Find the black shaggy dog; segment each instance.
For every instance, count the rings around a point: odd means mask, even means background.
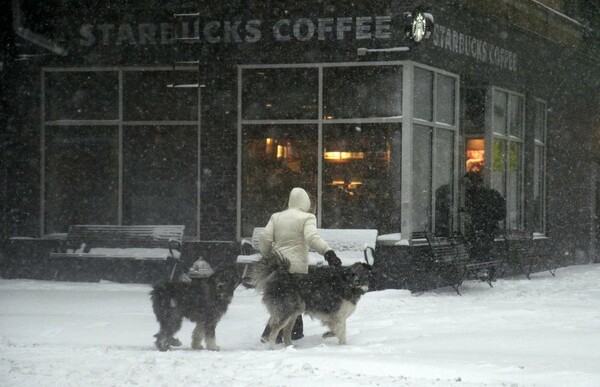
[[[224,268],[216,271],[209,278],[195,278],[188,282],[171,282],[155,285],[151,293],[152,304],[155,315],[160,325],[160,329],[156,336],[156,346],[161,352],[170,349],[171,345],[177,346],[182,344],[173,336],[181,327],[184,316],[197,324],[193,331],[191,347],[195,349],[202,349],[202,339],[204,339],[208,350],[219,351],[215,337],[215,330],[218,323],[227,310],[232,299],[235,288],[238,282],[235,272],[232,268]]]
[[[279,331],[283,329],[283,338],[286,346],[292,344],[291,339],[292,328],[298,315],[305,313],[320,320],[330,330],[323,335],[324,338],[336,336],[340,344],[346,344],[346,320],[353,313],[360,298],[368,289],[371,266],[363,263],[356,263],[347,267],[332,267],[326,266],[317,268],[307,274],[290,274],[288,271],[290,264],[288,260],[276,254],[267,257],[263,257],[254,267],[251,274],[253,284],[263,295],[262,300],[271,316],[268,323],[270,329],[269,338],[270,348],[274,348],[275,341]]]

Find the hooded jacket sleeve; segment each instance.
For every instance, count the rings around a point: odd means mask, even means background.
[[[274,241],[274,221],[272,215],[263,232],[259,238],[259,248],[260,252],[263,256],[267,256],[270,254]]]
[[[311,214],[306,220],[304,226],[304,236],[305,240],[310,248],[322,255],[324,255],[327,251],[332,250],[330,246],[320,236],[317,231],[316,222],[316,217]]]

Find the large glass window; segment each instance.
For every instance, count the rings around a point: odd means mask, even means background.
[[[456,201],[455,184],[456,135],[457,131],[456,120],[456,102],[457,78],[437,71],[415,67],[414,72],[414,118],[419,124],[413,125],[412,184],[412,229],[419,231],[424,230],[433,231],[437,235],[450,235],[455,228]]]
[[[45,197],[46,233],[63,233],[69,224],[113,224],[117,222],[118,194],[118,129],[113,126],[95,127],[69,126],[54,126],[46,130]]]
[[[323,212],[323,228],[373,228],[385,233],[398,229],[398,216],[400,209],[399,189],[401,177],[401,124],[334,124],[324,126],[323,141]]]
[[[93,70],[46,69],[43,74],[44,100],[43,142],[45,146],[44,168],[43,233],[59,233],[68,231],[69,225],[80,223],[107,224],[186,224],[186,236],[196,235],[198,216],[198,106],[197,69],[177,70],[159,68],[133,70],[129,69]]]
[[[251,235],[253,227],[265,226],[272,212],[286,208],[290,189],[297,185],[307,189],[319,206],[316,211],[321,226],[331,228],[378,228],[382,231],[392,230],[399,231],[400,223],[402,81],[402,67],[397,65],[376,65],[345,66],[315,65],[299,67],[242,67],[241,89],[242,119],[240,124],[241,164],[241,204],[240,211],[241,235]]]
[[[198,73],[189,71],[124,71],[123,76],[123,110],[125,121],[192,121],[198,119],[198,88],[190,86],[198,83]]]
[[[123,224],[184,224],[192,234],[196,227],[197,200],[196,185],[198,165],[197,158],[197,131],[195,127],[155,126],[126,126],[123,130]]]
[[[546,201],[545,180],[546,140],[546,129],[547,125],[546,118],[547,107],[545,102],[541,100],[535,100],[534,133],[534,144],[533,197],[533,225],[534,231],[541,233],[545,233],[545,205]]]
[[[119,106],[118,102],[119,84],[118,71],[99,71],[97,72],[50,72],[46,74],[45,99],[45,113],[47,121],[68,120],[117,120],[119,116]]]
[[[317,190],[317,165],[318,131],[316,125],[246,125],[243,130],[242,143],[244,150],[242,164],[242,200],[243,204],[242,215],[243,235],[251,235],[253,227],[266,225],[272,213],[287,208],[287,202],[291,189],[295,187],[301,187],[305,189],[316,198]]]
[[[450,130],[432,128],[415,124],[413,137],[414,141],[413,148],[413,173],[415,177],[413,181],[413,225],[416,230],[433,230],[436,235],[450,235],[453,229],[454,189],[454,156],[455,133]]]
[[[523,149],[524,115],[524,100],[523,96],[512,92],[493,88],[491,103],[493,107],[492,127],[493,133],[491,186],[502,194],[506,200],[506,228],[518,228],[522,226],[522,211]]]
[[[353,118],[398,117],[402,115],[402,68],[398,66],[352,66],[350,67],[324,67],[323,72],[324,81],[323,98],[323,104],[324,118],[329,120],[334,119]]]
[[[314,68],[261,68],[257,69],[245,69],[242,81],[242,117],[246,120],[300,119],[316,119],[318,114],[318,71]]]

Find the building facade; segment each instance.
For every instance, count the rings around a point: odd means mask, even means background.
[[[541,247],[566,264],[595,258],[600,72],[593,28],[563,13],[583,11],[572,2],[519,2],[439,1],[429,5],[390,0],[348,4],[339,1],[289,2],[274,1],[194,2],[98,2],[87,8],[65,5],[45,8],[24,0],[12,3],[16,48],[3,67],[3,92],[7,109],[3,156],[4,196],[3,234],[6,260],[22,254],[45,256],[72,224],[185,224],[186,255],[192,259],[200,253],[212,261],[234,259],[241,239],[252,234],[252,228],[266,225],[270,214],[284,207],[291,187],[306,187],[316,202],[320,228],[378,228],[389,266],[405,258],[407,239],[413,231],[428,230],[441,234],[464,230],[462,176],[468,171],[482,170],[487,184],[501,192],[507,203],[506,228],[532,229]],[[426,10],[436,20],[430,37],[417,43],[407,37],[405,13]]]

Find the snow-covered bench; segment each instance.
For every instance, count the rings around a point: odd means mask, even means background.
[[[65,241],[57,251],[50,254],[50,259],[96,259],[119,260],[131,260],[163,262],[168,266],[171,279],[180,258],[183,236],[185,225],[130,225],[126,226],[110,225],[71,225]]]
[[[374,260],[374,254],[378,232],[376,229],[318,229],[319,234],[331,247],[342,262],[342,266],[349,266],[357,262],[367,262],[372,265]],[[241,243],[241,253],[237,258],[237,263],[245,268],[250,265],[258,261],[261,257],[259,250],[259,240],[260,236],[264,230],[264,226],[258,228],[254,228],[251,240],[243,239]],[[314,267],[326,264],[324,257],[316,252],[309,250],[309,265]]]

